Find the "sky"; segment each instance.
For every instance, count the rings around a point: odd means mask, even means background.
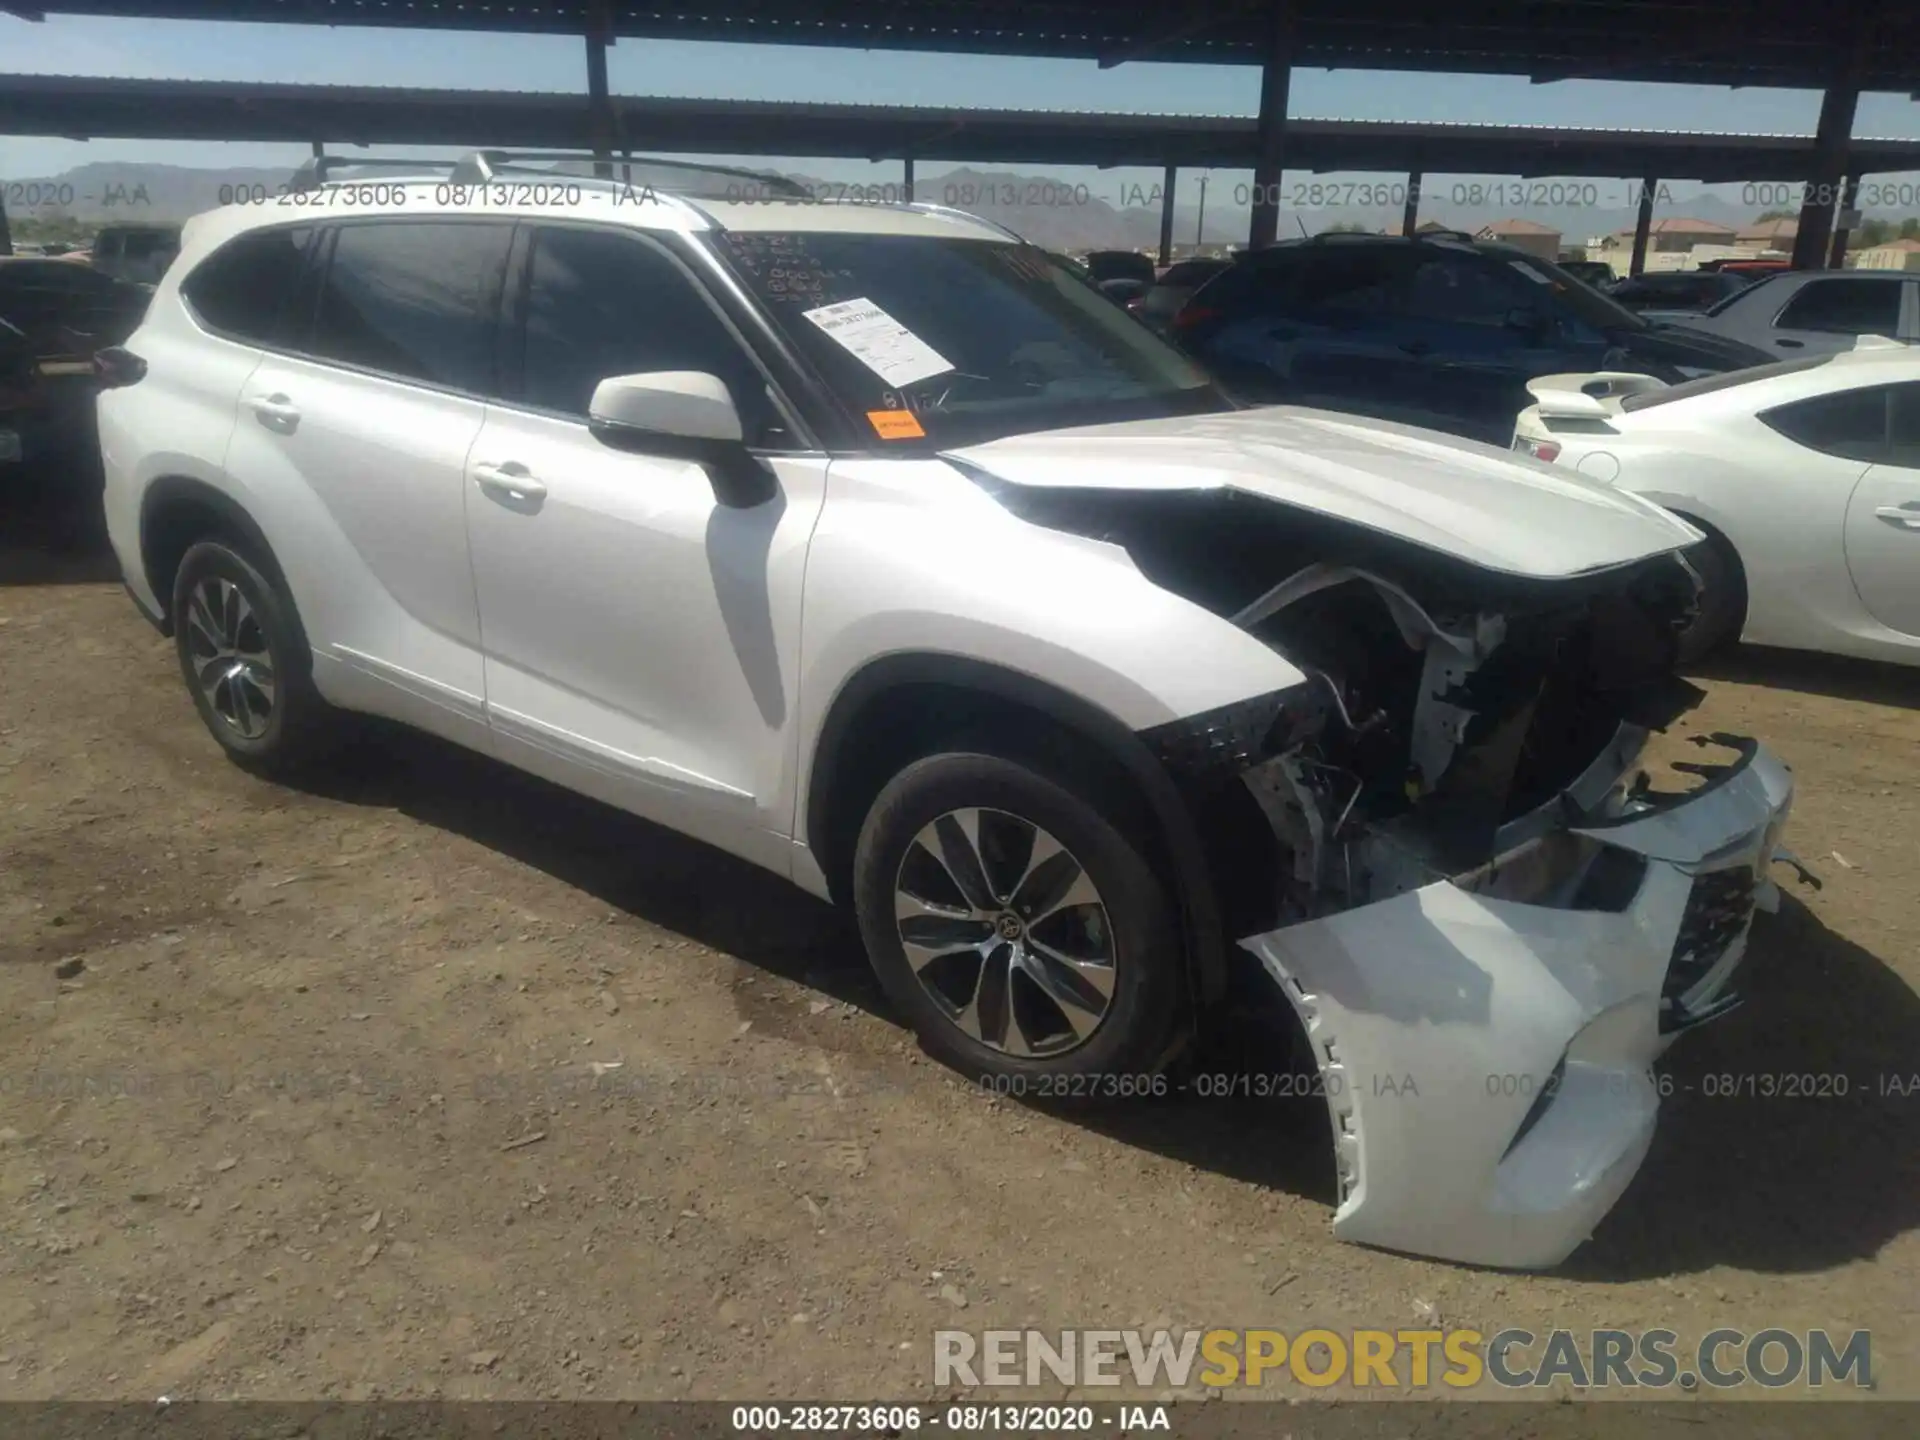
[[[1103,71],[1092,62],[627,39],[609,51],[609,84],[615,94],[1163,113],[1252,115],[1258,108],[1259,74],[1255,68],[1131,63]],[[584,42],[573,38],[55,16],[37,24],[0,13],[0,72],[561,92],[585,89]],[[1818,92],[1573,81],[1534,86],[1523,78],[1313,70],[1293,74],[1291,112],[1306,117],[1811,134],[1819,106]],[[90,161],[117,160],[205,166],[293,166],[306,156],[304,146],[0,138],[0,180],[50,176]],[[1920,105],[1904,95],[1863,95],[1853,133],[1864,138],[1920,138]],[[897,178],[898,167],[778,156],[778,165],[838,182]],[[1101,189],[1157,181],[1157,173],[1020,166],[1022,172],[1101,182]],[[1600,197],[1602,207],[1627,203],[1625,179]],[[1700,193],[1700,186],[1673,185],[1676,200]],[[923,176],[944,168],[929,158],[919,163]],[[1738,204],[1740,186],[1716,190]]]

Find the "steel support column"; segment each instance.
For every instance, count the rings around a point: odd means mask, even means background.
[[[1631,254],[1629,274],[1636,276],[1643,272],[1649,241],[1655,198],[1659,184],[1657,178],[1648,178],[1643,181],[1639,199],[1634,240]]]
[[[612,42],[611,16],[606,0],[592,0],[588,8],[586,46],[589,112],[589,128],[595,160],[594,169],[597,176],[611,179],[613,174],[612,160],[615,147],[615,125],[608,84],[607,50]]]
[[[1857,208],[1859,190],[1862,178],[1859,173],[1848,175],[1843,191],[1827,263],[1829,269],[1843,269],[1847,255],[1852,214]]]
[[[1402,235],[1409,238],[1416,234],[1419,218],[1420,189],[1423,182],[1423,172],[1415,170],[1408,173],[1403,212]]]
[[[1841,196],[1858,99],[1857,65],[1851,65],[1824,93],[1815,136],[1814,169],[1808,180],[1792,255],[1794,269],[1820,268],[1827,257],[1836,205]]]
[[[1163,266],[1170,264],[1172,256],[1177,167],[1170,164],[1165,166],[1163,178],[1158,263]]]
[[[1271,244],[1277,239],[1284,158],[1284,142],[1289,99],[1294,30],[1294,17],[1290,0],[1274,0],[1268,51],[1263,64],[1249,244],[1255,250]]]

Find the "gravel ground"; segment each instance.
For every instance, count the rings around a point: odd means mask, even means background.
[[[1177,1101],[1073,1120],[989,1098],[928,1061],[887,1014],[845,919],[746,865],[433,741],[403,736],[361,748],[310,789],[274,787],[228,764],[199,726],[162,641],[96,563],[0,554],[0,1397],[929,1397],[932,1329],[1130,1325],[1474,1327],[1871,1328],[1880,1393],[1920,1397],[1920,1094],[1882,1093],[1920,1071],[1919,674],[1743,652],[1720,666],[1688,728],[1760,734],[1796,768],[1800,788],[1790,840],[1824,878],[1757,928],[1744,1008],[1674,1051],[1675,1093],[1644,1171],[1589,1245],[1550,1277],[1478,1271],[1346,1247],[1330,1240],[1331,1171],[1320,1104]],[[1845,1075],[1844,1098],[1706,1097],[1709,1076]]]

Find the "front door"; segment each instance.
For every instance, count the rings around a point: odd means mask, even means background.
[[[468,467],[467,511],[483,639],[488,710],[498,753],[525,768],[783,870],[792,822],[786,761],[797,678],[800,602],[806,547],[821,503],[826,461],[793,453],[795,431],[754,359],[678,258],[635,232],[554,225],[524,231],[501,403],[489,407]],[[587,406],[599,380],[656,371],[706,371],[728,382],[750,443],[762,450],[780,482],[775,498],[748,510],[719,505],[703,467],[683,458],[610,448],[588,433]]]

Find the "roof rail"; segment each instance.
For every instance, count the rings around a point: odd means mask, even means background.
[[[333,182],[332,175],[334,171],[366,168],[397,168],[410,172],[433,172],[447,169],[454,163],[443,159],[438,160],[401,157],[359,157],[340,155],[322,155],[308,158],[297,168],[289,184],[289,190],[296,193],[314,190]]]
[[[811,199],[805,187],[785,176],[770,171],[669,159],[648,155],[620,155],[609,162],[606,156],[589,151],[525,151],[475,150],[454,163],[449,177],[450,184],[483,185],[502,173],[527,170],[541,164],[586,161],[612,165],[616,173],[625,172],[629,177],[636,166],[748,181],[765,188],[767,197]]]

